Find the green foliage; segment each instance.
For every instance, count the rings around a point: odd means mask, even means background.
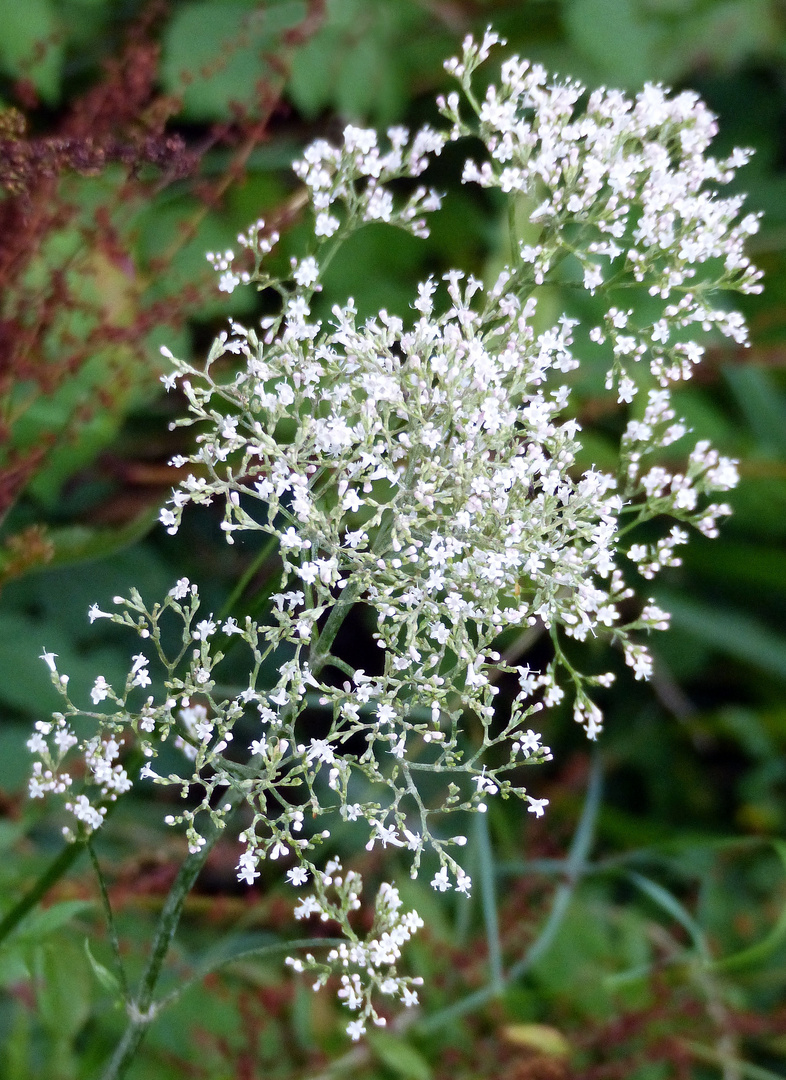
[[[217,2],[213,0],[198,0],[179,5],[167,28],[164,38],[163,82],[167,93],[182,95],[184,117],[191,121],[224,120],[235,106],[255,108],[258,81],[270,73],[265,57],[275,52],[283,33],[294,28],[305,16],[305,4],[300,0],[278,0],[261,6],[252,0],[236,2]]]
[[[328,108],[349,120],[369,120],[381,124],[395,122],[406,108],[414,76],[439,65],[443,54],[431,39],[436,28],[420,5],[410,0],[327,0],[327,20],[322,29],[301,52],[288,87],[288,96],[306,117],[313,118]]]
[[[97,669],[121,681],[128,664],[115,638],[85,622],[86,608],[134,585],[160,595],[186,571],[219,608],[258,553],[249,546],[228,553],[217,529],[195,523],[166,549],[149,526],[170,482],[163,464],[184,445],[166,428],[173,412],[157,398],[158,344],[197,356],[228,312],[252,320],[264,312],[259,297],[239,288],[230,299],[206,288],[205,249],[222,250],[259,214],[281,217],[295,247],[298,208],[285,166],[311,134],[334,135],[344,122],[417,124],[462,34],[492,22],[521,53],[592,83],[636,88],[648,78],[696,87],[719,114],[723,145],[754,145],[758,154],[741,179],[752,208],[767,211],[754,256],[767,269],[766,294],[750,311],[755,346],[743,356],[718,347],[679,404],[693,426],[742,461],[734,515],[719,541],[694,545],[656,596],[674,615],[674,629],[657,643],[655,694],[629,682],[607,702],[608,730],[601,745],[607,779],[597,822],[567,860],[587,778],[586,746],[567,716],[552,715],[548,739],[563,766],[538,779],[552,802],[548,819],[525,828],[514,808],[489,815],[492,851],[472,898],[456,906],[417,881],[402,888],[404,902],[422,912],[428,928],[411,946],[411,967],[424,975],[423,1011],[347,1055],[338,1010],[282,974],[281,953],[260,952],[299,933],[289,916],[291,896],[272,873],[255,892],[238,895],[232,875],[236,852],[219,848],[185,909],[164,992],[194,975],[190,988],[163,1010],[129,1080],[221,1080],[241,1076],[465,1080],[490,1075],[545,1075],[548,1045],[567,1047],[566,1073],[660,1080],[688,1060],[691,1075],[772,1078],[786,1074],[783,1039],[786,903],[780,837],[786,829],[786,381],[783,367],[786,197],[782,135],[786,33],[776,0],[506,0],[427,5],[410,0],[329,0],[301,44],[287,39],[311,9],[304,1],[202,0],[175,4],[156,27],[162,90],[181,99],[168,125],[205,151],[195,178],[151,185],[145,199],[125,203],[125,171],[66,178],[75,216],[38,245],[22,280],[32,295],[45,293],[52,269],[65,271],[85,315],[59,310],[40,363],[59,361],[63,341],[85,343],[98,326],[119,334],[157,304],[171,308],[190,286],[196,294],[169,327],[146,326],[135,342],[104,340],[62,384],[37,396],[23,380],[10,398],[24,415],[6,445],[25,450],[53,442],[5,519],[0,548],[0,802],[0,917],[7,914],[57,856],[62,840],[23,795],[31,723],[57,702],[38,656],[46,646],[86,691]],[[123,1028],[116,967],[85,857],[0,946],[0,1075],[11,1080],[68,1080],[99,1075]],[[0,0],[0,68],[3,102],[14,103],[14,80],[26,78],[46,107],[31,110],[31,130],[39,135],[100,77],[100,64],[143,5],[109,0]],[[388,304],[405,316],[415,282],[460,260],[491,277],[507,230],[492,199],[467,185],[424,245],[380,225],[368,229],[331,265],[331,290],[355,295],[361,313]],[[129,976],[142,969],[155,920],[182,854],[147,793],[115,813],[99,848]],[[259,78],[275,81],[286,104],[229,183],[238,144],[213,145],[216,122],[232,127],[235,104],[252,120],[260,116]],[[591,377],[578,387],[593,460],[601,466],[610,433]],[[115,259],[88,233],[99,205],[111,208],[131,264]],[[259,600],[277,566],[271,558],[252,574],[238,603],[246,609]],[[374,663],[375,649],[360,615],[349,638]],[[553,1031],[552,1043],[516,1041],[516,1027]],[[497,993],[489,988],[497,966],[521,972]],[[200,184],[226,180],[226,193],[204,202]],[[557,314],[570,298],[553,295],[543,303]],[[220,956],[214,948],[225,934],[234,945]]]
[[[11,0],[1,0],[0,5],[0,24],[4,28],[0,37],[0,67],[9,75],[28,78],[44,100],[51,104],[59,99],[63,57],[62,28],[53,0],[31,0],[22,5]]]

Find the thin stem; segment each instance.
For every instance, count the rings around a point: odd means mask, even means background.
[[[86,842],[86,846],[97,877],[102,903],[107,921],[108,934],[114,957],[117,976],[124,999],[129,1001],[129,987],[120,949],[119,940],[106,884],[94,847],[91,836]]]
[[[165,1008],[179,999],[184,992],[201,981],[207,976],[231,964],[255,958],[263,957],[302,948],[331,948],[346,944],[346,938],[306,938],[278,942],[268,945],[249,948],[197,969],[191,977],[157,1002],[155,1007],[157,1015]]]
[[[486,1004],[499,994],[500,990],[522,977],[548,950],[555,938],[564,919],[577,886],[584,876],[587,865],[587,857],[592,845],[602,791],[602,774],[600,756],[596,753],[593,760],[587,794],[579,823],[570,846],[566,867],[566,879],[556,891],[548,917],[538,936],[521,959],[509,969],[500,988],[491,983],[434,1014],[426,1020],[416,1021],[413,1026],[420,1032],[425,1034],[441,1028],[447,1023]]]
[[[74,841],[66,844],[28,891],[0,921],[0,944],[8,936],[31,910],[36,907],[46,894],[69,870],[86,848],[87,837],[80,837]],[[138,751],[133,751],[128,756],[126,768],[129,773],[134,772],[143,758]],[[100,804],[105,823],[117,804],[111,800]]]
[[[273,553],[277,547],[278,541],[276,535],[271,535],[243,574],[221,610],[220,619],[232,614],[235,606],[243,595],[248,585],[263,564]]]
[[[725,1064],[721,1055],[714,1049],[690,1040],[680,1039],[680,1045],[689,1051],[697,1060],[718,1066],[722,1070]],[[782,1074],[777,1074],[768,1069],[741,1060],[737,1063],[738,1075],[745,1080],[778,1080]]]
[[[489,958],[491,977],[491,986],[499,995],[504,990],[505,974],[503,969],[495,886],[494,858],[489,834],[488,815],[479,813],[475,815],[474,828],[478,858],[481,896]]]
[[[205,842],[199,850],[190,854],[183,863],[166,899],[156,930],[149,959],[141,980],[136,998],[127,1005],[128,1023],[126,1030],[114,1054],[102,1076],[102,1080],[119,1080],[127,1074],[151,1023],[157,1013],[157,1007],[153,1003],[154,993],[167,954],[178,926],[185,901],[206,861],[222,830],[212,823],[206,830]],[[230,793],[227,800],[235,806],[240,801],[241,793]]]
[[[189,855],[183,864],[165,902],[156,930],[149,960],[141,981],[136,999],[129,1002],[127,1009],[129,1021],[125,1032],[103,1075],[102,1080],[121,1080],[127,1073],[152,1022],[162,1004],[154,1004],[154,992],[167,954],[179,923],[185,901],[221,832],[215,824],[211,823],[201,849]],[[317,641],[310,651],[310,665],[315,676],[330,659],[330,648],[343,621],[360,593],[360,586],[354,582],[345,589],[333,608]],[[229,792],[228,801],[234,809],[246,794],[242,791]]]

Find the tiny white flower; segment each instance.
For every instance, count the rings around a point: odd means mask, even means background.
[[[309,876],[308,872],[303,866],[297,866],[287,871],[286,875],[291,884],[298,887],[306,883]]]

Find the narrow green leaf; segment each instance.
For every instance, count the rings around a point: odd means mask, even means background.
[[[687,632],[732,658],[746,662],[759,669],[786,679],[786,638],[769,629],[750,616],[734,609],[721,608],[695,601],[682,599],[672,593],[659,590],[658,599],[671,614],[673,627]]]
[[[47,909],[35,911],[28,917],[15,937],[15,943],[22,941],[37,942],[69,923],[77,916],[89,910],[94,906],[92,901],[76,900],[58,902]]]
[[[117,998],[121,996],[121,989],[119,981],[115,975],[95,958],[90,948],[89,938],[85,938],[84,945],[85,952],[91,968],[99,983],[112,997]]]
[[[786,452],[786,398],[780,390],[771,373],[749,364],[725,368],[724,374],[736,401],[759,445],[758,452]]]
[[[503,971],[495,886],[494,857],[489,832],[487,814],[475,814],[474,833],[479,869],[480,887],[492,985],[496,986],[501,994],[506,979]]]
[[[375,1031],[368,1036],[368,1041],[372,1051],[380,1062],[404,1080],[430,1080],[431,1070],[427,1062],[418,1051],[413,1048],[410,1044],[386,1032]]]
[[[704,959],[709,959],[709,950],[704,933],[696,921],[674,895],[662,886],[648,878],[634,871],[627,871],[624,876],[634,884],[658,906],[683,927],[689,934],[697,950]]]
[[[772,954],[786,939],[786,905],[785,903],[773,928],[762,941],[717,961],[712,965],[714,970],[727,971],[735,971],[765,962]],[[786,842],[779,840],[773,840],[773,845],[786,869]]]

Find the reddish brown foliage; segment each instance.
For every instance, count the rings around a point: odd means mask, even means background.
[[[151,297],[151,286],[165,274],[197,224],[186,225],[174,245],[144,267],[135,248],[134,218],[164,188],[178,181],[202,201],[196,219],[220,204],[230,186],[243,180],[250,152],[267,138],[269,122],[278,107],[293,48],[317,30],[324,14],[324,0],[310,0],[304,22],[283,36],[274,63],[266,56],[266,68],[274,73],[258,82],[253,108],[238,110],[224,123],[195,134],[193,146],[172,128],[182,102],[160,92],[160,33],[171,10],[168,4],[155,0],[128,30],[120,54],[106,58],[100,78],[40,131],[43,119],[28,81],[18,82],[17,107],[0,112],[0,410],[0,522],[58,443],[75,437],[101,409],[121,417],[132,390],[154,385],[158,370],[144,339],[155,326],[180,326],[214,290],[210,272],[165,299]],[[69,414],[49,429],[22,430],[32,408],[92,365],[80,400],[69,403]],[[216,145],[232,149],[229,168],[215,180],[199,176],[203,156]],[[95,177],[96,185],[88,201],[84,197],[84,177]]]

